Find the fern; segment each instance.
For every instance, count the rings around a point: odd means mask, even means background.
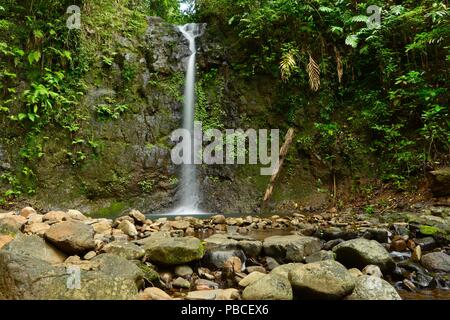
[[[345,40],[345,44],[346,44],[354,48],[356,48],[358,44],[358,37],[355,35],[348,35]]]
[[[358,16],[353,16],[350,20],[350,22],[362,22],[367,23],[369,18],[368,16],[362,15],[356,15]]]

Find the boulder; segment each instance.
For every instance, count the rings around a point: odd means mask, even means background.
[[[149,237],[153,240],[148,242],[143,246],[150,261],[158,264],[167,265],[179,265],[202,259],[204,253],[204,248],[200,240],[194,237],[179,237],[175,238],[167,237]]]
[[[143,257],[145,253],[144,249],[130,242],[126,241],[114,241],[107,244],[102,248],[102,252],[108,253],[120,256],[126,259],[133,260],[137,260]]]
[[[304,264],[302,263],[287,263],[289,264],[284,264],[276,267],[269,273],[282,276],[288,279],[290,270],[291,270],[297,266],[300,266]]]
[[[79,211],[77,210],[68,210],[67,212],[67,216],[71,219],[82,221],[85,221],[89,219]]]
[[[3,251],[12,252],[44,261],[50,264],[56,264],[64,262],[66,260],[67,256],[51,245],[47,243],[40,237],[36,235],[25,235],[19,234],[11,241],[3,247]]]
[[[138,266],[122,257],[111,254],[104,253],[96,256],[90,261],[97,271],[98,270],[112,277],[117,278],[121,278],[133,281],[136,285],[139,288],[143,286],[144,273],[142,271]]]
[[[268,256],[273,257],[277,259],[290,261],[297,262],[302,262],[306,256],[308,256],[320,250],[321,246],[319,239],[313,237],[309,237],[297,235],[290,235],[286,236],[274,236],[266,238],[263,243],[263,247],[264,253]]]
[[[226,223],[226,219],[224,215],[216,215],[211,217],[211,222],[214,224],[224,224]]]
[[[379,267],[374,265],[368,265],[362,270],[362,274],[366,275],[375,276],[381,278],[383,278],[383,275]]]
[[[450,194],[450,166],[445,168],[429,172],[430,189],[434,196],[436,197],[449,196]]]
[[[335,255],[334,253],[330,251],[320,250],[320,251],[313,253],[313,254],[306,257],[305,260],[306,263],[311,263],[326,260],[335,260]]]
[[[274,274],[267,274],[262,277],[256,281],[253,282],[245,288],[242,294],[243,300],[293,300],[293,294],[291,285],[288,279],[284,277]]]
[[[92,226],[80,222],[72,221],[66,221],[52,225],[45,233],[45,238],[61,250],[69,254],[83,254],[95,249],[94,232]]]
[[[401,298],[393,286],[392,286],[386,281],[378,277],[365,275],[357,277],[355,287],[351,295],[345,298],[351,300],[401,300]]]
[[[0,219],[0,235],[8,235],[13,237],[17,235],[15,234],[21,233],[20,229],[20,225],[19,225],[13,220],[8,219],[10,218],[4,218]]]
[[[433,253],[429,253],[422,256],[421,263],[424,267],[431,271],[442,272],[450,273],[450,256],[443,252],[431,252]]]
[[[3,247],[14,239],[15,238],[9,235],[4,235],[0,234],[0,249],[4,248]]]
[[[189,221],[183,220],[178,220],[170,223],[171,227],[177,230],[186,230],[190,225]]]
[[[340,263],[333,260],[326,260],[313,263],[297,266],[289,271],[289,279],[296,294],[301,299],[340,299],[351,293],[355,285],[355,279],[347,269],[342,265]]]
[[[61,222],[68,219],[69,217],[67,213],[62,211],[51,211],[43,215],[43,221],[49,221],[49,223],[52,223]]]
[[[263,246],[261,241],[253,240],[243,240],[238,242],[238,247],[241,248],[248,257],[258,257],[261,253],[262,249],[262,245]]]
[[[42,223],[34,223],[26,225],[25,224],[24,230],[23,228],[24,233],[28,233],[41,235],[45,234],[46,231],[50,229],[50,225],[49,225],[46,223],[40,222]]]
[[[180,288],[189,289],[191,285],[189,281],[181,277],[179,277],[172,282],[172,286],[176,288]]]
[[[112,230],[112,222],[109,220],[101,220],[93,224],[92,223],[93,230],[94,228],[95,233],[104,234],[111,234]]]
[[[137,210],[132,210],[127,214],[131,217],[137,222],[141,224],[144,224],[146,220],[146,218],[144,214]]]
[[[127,235],[131,237],[136,237],[138,234],[137,230],[134,224],[127,220],[122,220],[119,224],[117,228],[122,231]]]
[[[245,287],[265,276],[265,274],[260,272],[256,272],[258,271],[251,273],[242,279],[239,283],[240,286]]]
[[[394,270],[395,264],[392,258],[384,247],[376,241],[360,238],[351,240],[342,242],[333,248],[333,251],[336,255],[336,260],[340,262],[348,268],[354,268],[362,269],[368,265],[378,265],[383,273],[388,273]]]
[[[206,250],[223,250],[221,251],[229,250],[233,250],[238,249],[238,241],[228,238],[227,235],[221,234],[215,234],[203,240],[206,244]]]
[[[9,226],[9,228],[16,230],[21,230],[22,226],[27,222],[27,219],[22,216],[14,215],[10,215],[12,216],[7,216],[3,218],[0,220],[0,224],[4,226]]]
[[[35,209],[31,207],[26,207],[22,209],[21,208],[20,215],[26,218],[28,218],[30,215],[35,214],[37,213]]]
[[[245,253],[241,250],[235,249],[237,250],[225,250],[211,249],[207,251],[203,259],[206,265],[215,267],[216,268],[223,268],[226,261],[234,257],[240,258],[241,262],[245,262],[246,258]]]
[[[0,250],[0,300],[4,299],[13,300],[126,300],[135,299],[138,289],[135,282],[131,279],[118,277],[99,271],[87,271],[75,268],[71,269],[56,265],[52,265],[45,261],[28,255],[24,255],[14,251],[8,251]]]
[[[179,265],[181,266],[176,266],[174,270],[175,275],[179,276],[180,277],[187,277],[192,275],[193,273],[193,271],[191,267],[187,265]]]

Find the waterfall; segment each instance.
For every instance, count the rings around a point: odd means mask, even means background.
[[[191,54],[189,57],[186,70],[186,74],[184,96],[183,121],[183,128],[188,130],[191,134],[191,141],[184,141],[186,144],[183,150],[190,150],[189,158],[192,164],[183,164],[181,170],[181,179],[180,183],[181,189],[181,201],[176,213],[181,214],[192,214],[201,213],[198,208],[200,203],[199,188],[197,180],[196,166],[194,163],[194,121],[195,99],[195,82],[196,60],[196,46],[195,39],[202,34],[200,24],[190,23],[178,28],[189,42],[189,47]]]

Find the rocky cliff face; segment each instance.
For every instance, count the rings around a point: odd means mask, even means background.
[[[114,58],[111,64],[106,66],[100,62],[86,77],[87,90],[79,105],[80,111],[88,116],[81,129],[83,136],[91,137],[94,152],[81,163],[68,163],[65,145],[72,144],[65,134],[49,129],[43,151],[46,156],[35,163],[35,169],[37,184],[35,197],[30,201],[34,206],[46,210],[73,207],[95,214],[114,215],[129,207],[134,207],[144,212],[163,212],[173,207],[178,199],[178,167],[172,164],[169,153],[174,144],[170,141],[170,133],[181,126],[185,60],[190,54],[187,41],[176,27],[156,17],[149,17],[147,30],[139,37],[115,36]],[[213,119],[220,124],[218,129],[233,128],[279,128],[274,111],[274,94],[271,80],[261,77],[254,81],[243,80],[230,68],[228,55],[223,44],[204,25],[204,34],[198,41],[198,80],[199,110],[204,120]],[[260,176],[257,166],[222,166],[201,166],[199,175],[203,198],[203,209],[223,213],[256,213],[269,177]],[[322,173],[310,169],[312,163],[308,159],[295,161],[275,195],[276,203],[284,205],[284,200],[289,199],[288,207],[296,206],[295,201],[304,201],[303,204],[313,203],[320,206],[326,202],[326,196],[316,191],[315,181]],[[10,156],[19,152],[12,142],[9,146],[0,146],[0,167],[3,171],[11,166]],[[118,105],[126,105],[128,112],[102,120],[102,108],[106,107],[108,111]],[[17,130],[12,128],[9,137],[17,135]]]

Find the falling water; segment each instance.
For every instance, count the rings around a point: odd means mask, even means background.
[[[183,150],[190,150],[189,158],[191,159],[191,163],[193,163],[194,153],[194,120],[195,98],[195,84],[196,46],[195,39],[201,35],[201,30],[200,25],[192,23],[179,27],[179,29],[189,42],[189,47],[191,54],[189,57],[186,71],[186,75],[184,97],[183,122],[183,128],[188,130],[191,134],[191,141],[184,141],[185,145]],[[199,188],[197,180],[196,168],[195,164],[183,164],[181,171],[181,200],[179,208],[176,211],[177,214],[189,214],[189,215],[201,213],[198,208],[200,203]]]

